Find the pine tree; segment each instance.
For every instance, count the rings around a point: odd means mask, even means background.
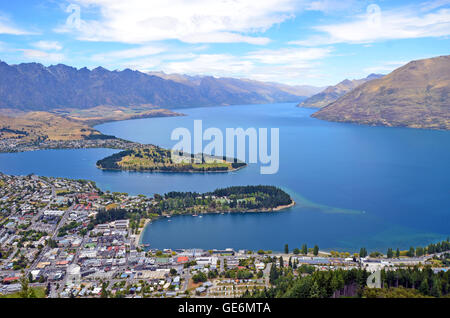
[[[310,298],[320,298],[320,290],[319,286],[317,282],[314,282],[314,283],[311,288],[310,293]]]
[[[428,280],[426,277],[421,283],[419,287],[419,291],[424,295],[428,295],[429,291],[429,287]]]
[[[363,258],[367,256],[367,252],[366,247],[365,249],[364,247],[360,249],[360,254],[359,254],[361,258]]]
[[[302,247],[302,253],[303,255],[307,255],[308,253],[307,245],[305,244],[303,244]]]
[[[432,285],[431,290],[430,292],[431,296],[437,297],[441,297],[441,291],[440,284],[441,286],[439,279],[436,277],[434,277],[432,281]]]
[[[392,248],[388,248],[387,253],[387,258],[389,258],[389,259],[393,257],[393,252]]]
[[[319,249],[318,245],[316,245],[315,244],[313,253],[316,257],[319,253]]]

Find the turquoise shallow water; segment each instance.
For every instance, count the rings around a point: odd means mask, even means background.
[[[26,153],[0,155],[0,170],[5,173],[16,174],[34,173],[43,175],[93,179],[104,189],[140,194],[164,193],[170,191],[194,191],[203,192],[230,185],[271,184],[284,188],[301,204],[284,212],[261,214],[208,215],[201,218],[184,216],[154,221],[146,230],[143,240],[153,247],[166,248],[198,247],[203,248],[240,248],[281,250],[286,242],[292,247],[306,243],[310,245],[317,244],[324,249],[344,249],[357,250],[361,247],[384,250],[388,247],[407,248],[411,245],[425,244],[447,237],[450,233],[450,132],[399,128],[369,127],[320,121],[309,117],[313,110],[296,108],[294,104],[273,104],[187,109],[181,111],[189,116],[181,117],[144,119],[103,124],[96,127],[106,134],[111,134],[127,139],[169,147],[176,143],[169,138],[172,130],[177,127],[193,128],[193,119],[203,119],[203,127],[234,128],[280,128],[280,171],[273,175],[260,175],[258,163],[234,173],[189,174],[113,172],[97,170],[94,162],[116,151],[107,149],[41,151]]]

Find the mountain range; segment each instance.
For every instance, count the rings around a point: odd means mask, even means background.
[[[380,78],[384,76],[380,74],[371,74],[365,78],[352,80],[346,79],[334,86],[329,86],[324,90],[310,97],[298,104],[298,107],[313,108],[321,108],[326,106],[330,104],[360,85],[372,80]]]
[[[37,63],[26,63],[15,65],[9,65],[4,62],[0,62],[0,108],[7,108],[22,111],[48,111],[67,108],[84,109],[100,106],[130,106],[151,105],[161,107],[170,108],[242,104],[252,104],[282,102],[297,102],[310,94],[312,87],[309,92],[297,88],[284,85],[229,78],[199,77],[194,80],[181,80],[181,75],[177,78],[167,78],[128,69],[121,71],[110,71],[101,67],[90,70],[86,68],[79,69],[61,64],[46,67]]]
[[[334,102],[314,113],[313,117],[325,120],[341,122],[349,122],[370,125],[393,126],[400,126],[416,128],[443,129],[450,129],[450,55],[413,61],[395,70],[391,73],[381,78],[370,81],[357,87]]]
[[[167,74],[163,72],[148,72],[148,74],[160,77],[164,79],[170,80],[192,86],[197,87],[201,87],[205,81],[211,81],[224,88],[227,88],[231,91],[242,91],[242,90],[255,92],[262,95],[268,96],[275,96],[281,92],[290,94],[301,97],[308,97],[318,93],[324,89],[323,87],[319,87],[307,85],[288,85],[270,82],[264,82],[247,79],[241,79],[225,77],[199,76],[191,76],[183,74]]]

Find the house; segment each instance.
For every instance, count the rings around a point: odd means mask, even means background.
[[[187,263],[189,260],[190,259],[186,256],[181,256],[177,258],[177,263],[182,264]]]
[[[20,278],[16,276],[12,277],[7,277],[3,279],[3,284],[10,284],[19,280]]]
[[[256,269],[259,270],[264,270],[265,266],[265,264],[263,263],[259,263],[255,264]]]
[[[196,293],[200,294],[206,292],[206,288],[202,286],[197,288],[196,289]]]

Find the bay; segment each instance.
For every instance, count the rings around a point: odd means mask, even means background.
[[[117,172],[99,170],[94,166],[97,160],[116,152],[110,149],[52,150],[0,155],[0,171],[10,174],[22,174],[35,173],[41,175],[95,180],[102,189],[115,191],[149,195],[174,191],[189,191],[204,192],[231,185],[264,184],[276,185],[289,192],[298,205],[286,211],[271,213],[250,213],[207,215],[201,218],[183,216],[155,221],[147,227],[142,240],[155,248],[234,248],[282,250],[287,242],[292,249],[306,243],[310,246],[317,244],[323,249],[348,250],[355,251],[364,246],[370,250],[423,245],[445,238],[450,234],[450,132],[401,128],[371,127],[322,121],[309,117],[315,110],[296,108],[294,104],[273,104],[183,109],[184,117],[142,119],[103,124],[96,127],[102,132],[135,141],[170,147],[176,142],[170,140],[171,131],[178,127],[193,128],[194,119],[202,119],[204,127],[229,128],[280,128],[280,168],[278,174],[261,176],[259,164],[252,164],[238,172],[197,174]]]

